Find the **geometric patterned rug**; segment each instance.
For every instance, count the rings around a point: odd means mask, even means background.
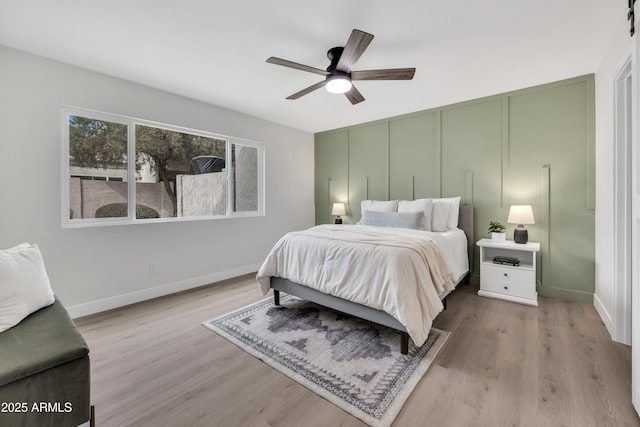
[[[281,292],[281,306],[275,306],[272,298],[267,298],[222,316],[203,322],[203,326],[219,334],[245,351],[268,364],[369,425],[384,427],[390,426],[414,388],[420,380],[449,336],[449,332],[432,328],[426,343],[417,349],[409,339],[409,355],[400,354],[400,334],[395,330],[325,308]]]

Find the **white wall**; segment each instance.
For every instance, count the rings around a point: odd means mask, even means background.
[[[631,53],[632,39],[629,34],[629,25],[625,20],[624,14],[620,14],[619,22],[613,35],[609,46],[595,75],[596,105],[596,229],[595,237],[596,257],[596,282],[594,300],[594,304],[610,334],[614,337],[614,319],[616,312],[616,302],[614,284],[614,239],[614,123],[613,119],[614,93],[614,81],[625,61]]]
[[[0,248],[7,248],[25,241],[40,244],[54,291],[75,316],[81,315],[255,271],[275,241],[287,231],[305,228],[314,224],[314,184],[313,135],[232,111],[0,46]],[[60,163],[61,159],[60,124],[60,106],[64,104],[130,116],[264,142],[266,162],[266,213],[265,217],[68,229],[61,229]],[[158,274],[150,275],[149,262],[158,262]],[[261,96],[243,93],[240,87],[237,96]]]

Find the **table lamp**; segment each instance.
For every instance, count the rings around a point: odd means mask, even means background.
[[[344,215],[346,214],[345,205],[344,203],[333,203],[332,211],[331,215],[336,215],[335,224],[342,224],[342,219],[339,215]]]
[[[509,223],[518,224],[514,232],[514,239],[515,243],[526,244],[528,240],[528,231],[524,228],[524,224],[535,224],[535,222],[531,205],[511,205],[507,221]]]

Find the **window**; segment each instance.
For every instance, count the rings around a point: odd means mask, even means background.
[[[63,108],[62,115],[63,175],[63,226],[103,225],[152,221],[167,221],[263,215],[263,192],[263,145],[256,142],[125,117],[74,108]]]

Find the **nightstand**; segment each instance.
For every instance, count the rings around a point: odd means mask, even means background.
[[[494,242],[490,239],[480,239],[477,244],[480,248],[480,289],[477,295],[510,301],[538,307],[536,287],[536,254],[540,249],[540,244],[535,242],[529,242],[525,244],[520,244],[510,241],[500,243]],[[503,257],[516,258],[520,263],[516,266],[494,263],[494,257]]]

